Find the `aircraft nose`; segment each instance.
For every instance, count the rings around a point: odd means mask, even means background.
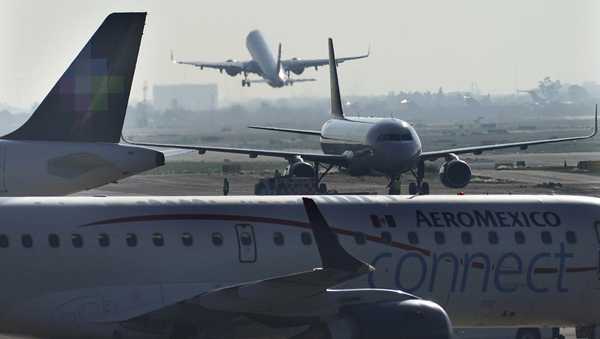
[[[373,146],[374,159],[376,163],[376,167],[378,167],[385,172],[397,173],[406,171],[414,167],[414,163],[418,157],[419,151],[417,147],[412,143],[382,142],[384,143],[379,143]]]

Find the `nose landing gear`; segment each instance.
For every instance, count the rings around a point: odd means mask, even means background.
[[[430,191],[429,183],[424,181],[425,169],[424,161],[420,160],[417,166],[416,172],[413,170],[411,171],[416,180],[416,183],[412,181],[409,185],[409,195],[429,195]]]
[[[399,177],[391,177],[389,178],[388,189],[388,194],[391,195],[397,195],[401,194],[401,182]]]

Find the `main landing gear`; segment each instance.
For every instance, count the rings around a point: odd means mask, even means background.
[[[248,74],[245,72],[242,74],[244,75],[244,79],[242,79],[242,87],[250,87],[251,84],[249,80],[248,82],[247,76],[248,78]]]
[[[424,161],[420,160],[417,166],[416,173],[413,169],[411,171],[417,182],[411,182],[409,185],[409,195],[429,195],[430,191],[429,183],[424,181],[425,169]]]
[[[325,176],[329,173],[331,169],[333,169],[334,165],[328,164],[330,165],[324,165],[317,161],[316,160],[313,164],[314,167],[315,183],[317,191],[318,192],[322,194],[326,194],[328,191],[327,186],[326,184],[322,182]],[[325,169],[323,173],[321,173],[321,168]]]

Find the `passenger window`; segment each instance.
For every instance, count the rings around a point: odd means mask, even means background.
[[[83,239],[81,235],[79,234],[72,234],[71,237],[73,247],[77,248],[81,248],[83,245]]]
[[[312,244],[312,237],[310,233],[306,232],[302,232],[301,236],[301,240],[304,245],[308,246]]]
[[[48,238],[48,242],[51,248],[58,248],[60,245],[60,239],[58,235],[56,234],[49,234]]]
[[[189,247],[193,245],[193,236],[189,233],[183,233],[182,236],[182,244],[187,247]]]
[[[138,240],[136,234],[131,233],[127,233],[129,234],[126,234],[126,243],[128,247],[136,247],[138,242]]]
[[[361,245],[367,244],[366,243],[366,236],[364,233],[360,232],[358,234],[357,232],[354,236],[356,244]]]
[[[518,244],[524,244],[525,242],[525,236],[523,232],[522,231],[518,231],[516,232],[515,233],[515,242]]]
[[[435,241],[437,244],[442,245],[440,244],[445,244],[445,233],[438,231],[436,231],[434,235]]]
[[[223,237],[221,233],[216,232],[211,234],[213,235],[211,236],[213,245],[218,246],[222,246],[224,241]]]
[[[376,228],[380,228],[381,226],[381,224],[378,216],[371,214],[370,217],[372,225]]]
[[[415,245],[419,243],[419,241],[418,236],[416,232],[408,232],[408,240],[410,244]]]
[[[498,235],[496,231],[491,231],[489,232],[488,233],[488,242],[493,245],[498,244],[499,240],[499,239]]]
[[[27,234],[23,235],[22,235],[21,239],[23,247],[27,248],[31,248],[33,245],[33,239],[31,235]]]
[[[543,231],[541,234],[541,239],[544,244],[551,244],[552,242],[552,237],[550,232],[548,231]]]
[[[388,244],[392,242],[392,237],[390,233],[390,232],[385,231],[381,233],[381,237],[384,242],[384,243]]]
[[[7,248],[9,245],[9,239],[7,235],[3,234],[1,235],[0,236],[0,247],[3,248]]]
[[[108,235],[109,234],[102,233],[98,235],[98,242],[101,247],[108,247],[110,244],[110,239]]]
[[[152,238],[152,240],[155,246],[160,247],[162,247],[164,244],[164,238],[162,234],[160,233],[153,233]]]
[[[273,235],[273,240],[275,245],[279,246],[283,246],[285,241],[284,238],[283,234],[280,232],[275,232]]]
[[[461,233],[461,240],[463,244],[467,245],[471,245],[472,243],[472,236],[470,232],[466,231],[465,231]]]
[[[574,231],[567,231],[566,234],[566,239],[567,243],[571,244],[575,244],[577,242],[576,235]],[[1,247],[1,243],[0,245]]]

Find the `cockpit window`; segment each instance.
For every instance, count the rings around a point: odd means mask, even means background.
[[[386,141],[409,141],[413,140],[411,134],[409,133],[406,133],[402,134],[382,134],[378,136],[377,141],[383,142]]]

